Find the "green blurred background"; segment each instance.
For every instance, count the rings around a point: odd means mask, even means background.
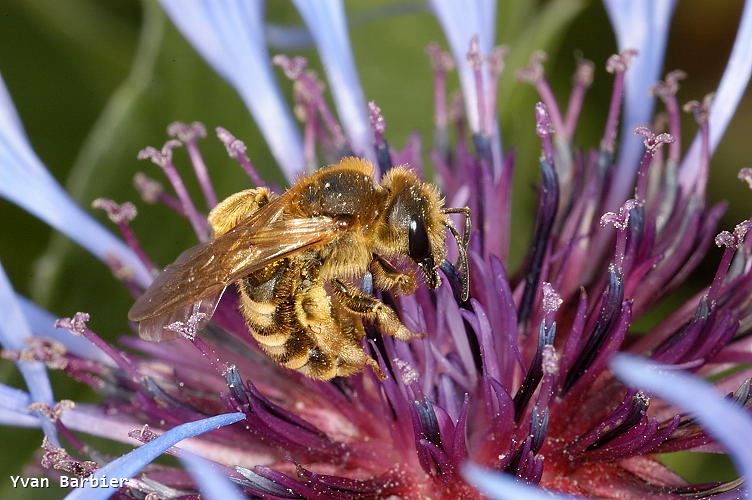
[[[164,264],[193,242],[190,228],[161,208],[142,204],[132,186],[133,174],[140,170],[160,179],[158,168],[136,160],[136,154],[144,145],[162,145],[166,125],[174,120],[204,122],[211,133],[202,146],[220,197],[246,187],[245,178],[210,131],[220,124],[248,143],[251,158],[269,180],[282,180],[251,118],[235,92],[209,68],[168,21],[155,1],[117,0],[1,0],[0,5],[0,69],[36,152],[52,173],[85,208],[98,196],[137,201],[140,213],[133,226],[155,261]],[[517,262],[525,247],[533,211],[529,193],[536,178],[537,138],[534,133],[532,106],[537,98],[531,87],[516,82],[513,75],[536,49],[546,49],[550,57],[545,70],[561,103],[566,100],[577,55],[596,61],[595,84],[589,93],[576,142],[584,146],[596,146],[605,120],[612,79],[604,70],[605,59],[615,51],[615,42],[600,0],[498,0],[497,41],[511,46],[499,100],[505,146],[519,150],[515,196],[513,262]],[[354,53],[367,98],[376,100],[386,116],[388,139],[400,148],[409,133],[417,129],[430,142],[432,110],[431,72],[423,49],[431,41],[444,42],[438,24],[422,2],[386,0],[347,1]],[[125,317],[131,299],[102,264],[17,207],[0,200],[0,258],[16,289],[60,316],[83,310],[92,313],[91,327],[109,340],[128,333]],[[685,70],[689,75],[679,94],[681,102],[701,98],[716,87],[731,47],[743,1],[680,0],[674,17],[665,68]],[[711,200],[729,199],[732,206],[721,224],[726,228],[749,216],[750,193],[735,177],[739,168],[752,165],[748,132],[752,129],[752,100],[748,92],[713,159],[710,189]],[[41,440],[39,431],[0,428],[0,498],[57,498],[62,491],[13,490],[8,475],[19,473],[34,461]],[[703,481],[734,477],[727,460],[717,456],[664,457],[690,480]],[[269,21],[299,26],[300,20],[289,1],[268,2]],[[56,397],[92,401],[94,395],[53,372]],[[0,372],[3,382],[23,386],[12,363],[2,362]],[[712,273],[713,254],[695,279],[704,283]],[[694,135],[695,125],[686,116],[684,143]],[[289,82],[278,73],[278,80],[289,96]],[[318,65],[313,49],[300,50]],[[177,153],[177,164],[186,165],[183,151]],[[108,224],[100,213],[93,215]]]

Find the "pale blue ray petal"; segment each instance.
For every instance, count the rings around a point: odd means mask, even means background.
[[[711,106],[709,118],[710,140],[710,154],[714,152],[718,145],[744,94],[752,74],[752,0],[746,0],[733,48]],[[680,174],[680,183],[685,189],[693,184],[701,166],[701,138],[699,132],[694,139],[682,163]]]
[[[6,349],[21,350],[27,347],[26,340],[32,336],[31,331],[22,312],[10,283],[2,265],[0,265],[0,345]],[[31,402],[37,402],[53,406],[54,402],[52,390],[45,367],[42,363],[21,361],[16,364],[23,377],[31,395]],[[54,426],[48,419],[40,414],[39,418],[47,436],[54,444],[58,443]]]
[[[40,423],[38,418],[27,413],[26,414],[12,411],[0,408],[0,425],[12,427],[37,428],[39,427]],[[56,445],[59,443],[52,443]]]
[[[366,103],[357,73],[348,34],[345,10],[342,0],[293,0],[295,5],[313,37],[316,43],[342,124],[354,151],[359,154],[372,155],[372,135],[367,115]]]
[[[159,0],[176,26],[194,47],[215,70],[233,86],[245,103],[259,127],[275,158],[288,179],[292,180],[303,168],[304,163],[301,138],[290,111],[281,94],[274,76],[268,52],[265,44],[263,19],[264,7],[262,0]]]
[[[242,500],[246,497],[241,494],[240,490],[232,483],[228,477],[217,470],[215,464],[197,455],[187,452],[181,454],[180,459],[183,463],[197,485],[202,497],[208,500]]]
[[[446,0],[430,0],[430,6],[437,17],[447,39],[453,57],[456,63],[464,99],[468,122],[473,132],[478,132],[480,128],[480,118],[478,112],[476,87],[472,69],[467,60],[467,55],[471,39],[474,35],[478,35],[480,52],[484,55],[489,54],[495,41],[496,0],[470,0],[466,1]],[[484,71],[484,78],[489,77]]]
[[[131,478],[167,450],[181,441],[237,422],[245,418],[245,413],[235,412],[215,416],[200,420],[179,425],[173,428],[151,441],[114,460],[96,471],[91,477],[100,479],[105,476],[109,478]],[[92,488],[87,486],[76,489],[66,496],[66,500],[104,500],[110,497],[117,488]]]
[[[620,354],[615,357],[611,363],[611,370],[622,380],[635,388],[648,391],[689,413],[701,423],[704,429],[728,450],[739,474],[748,478],[752,477],[752,418],[747,412],[724,397],[711,386],[700,378],[678,371],[665,369],[663,366],[632,355]]]
[[[24,391],[4,384],[0,384],[0,408],[14,412],[21,413],[28,413],[28,405],[31,403],[29,394]]]
[[[545,500],[572,499],[573,497],[557,494],[527,484],[511,475],[483,468],[469,462],[462,467],[462,473],[466,480],[488,498],[494,500]]]
[[[115,257],[124,265],[133,271],[135,280],[142,285],[148,285],[152,279],[151,275],[131,250],[121,241],[105,229],[91,217],[77,206],[45,168],[32,149],[22,129],[15,109],[0,76],[0,196],[18,205],[67,236],[104,262],[107,257]]]
[[[100,362],[109,365],[114,365],[113,361],[105,354],[88,340],[81,336],[74,335],[65,329],[55,327],[54,324],[56,318],[51,314],[33,302],[17,294],[16,297],[23,313],[31,329],[32,334],[37,337],[46,337],[61,343],[67,351],[80,357]]]
[[[672,15],[676,4],[675,0],[603,0],[616,36],[618,50],[637,49],[639,53],[626,72],[624,106],[618,158],[616,162],[618,169],[609,198],[609,205],[618,206],[628,197],[643,149],[641,138],[632,132],[637,125],[650,126],[656,99],[650,95],[650,87],[660,79]]]
[[[39,419],[29,413],[28,406],[30,403],[30,397],[26,392],[0,383],[0,425],[27,427],[39,427]]]

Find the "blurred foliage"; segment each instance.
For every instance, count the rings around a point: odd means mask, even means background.
[[[153,0],[123,2],[88,0],[6,0],[0,4],[0,68],[36,152],[53,174],[84,207],[99,196],[138,201],[131,179],[138,170],[161,179],[159,168],[136,160],[136,153],[146,145],[159,146],[166,139],[165,128],[173,120],[205,122],[209,133],[201,146],[220,197],[246,187],[245,177],[213,135],[213,128],[221,124],[247,143],[251,158],[267,179],[282,181],[267,148],[243,104],[231,88],[211,70],[180,35]],[[510,47],[499,98],[504,145],[518,151],[514,198],[513,256],[519,261],[531,229],[533,184],[537,178],[537,147],[532,109],[537,96],[530,86],[515,82],[515,70],[525,66],[532,51],[548,50],[547,75],[561,103],[567,98],[576,58],[581,55],[596,62],[595,83],[588,95],[576,141],[583,146],[597,145],[605,118],[612,82],[603,65],[616,48],[602,4],[593,0],[499,0],[496,40]],[[400,148],[410,133],[417,130],[429,145],[432,128],[432,76],[424,49],[429,41],[444,41],[438,24],[421,1],[371,0],[348,3],[355,57],[366,96],[378,102],[387,118],[387,137]],[[0,233],[0,257],[16,288],[61,316],[83,309],[92,314],[91,327],[109,339],[130,333],[124,317],[131,299],[102,264],[18,208],[1,203],[0,212],[5,230]],[[731,0],[708,7],[704,0],[683,0],[677,8],[665,68],[682,68],[690,74],[679,95],[682,101],[698,98],[715,88],[732,42],[743,0]],[[752,101],[746,97],[713,161],[710,190],[712,199],[729,199],[733,207],[722,223],[728,228],[749,214],[749,192],[735,180],[738,168],[750,165],[747,131],[752,127]],[[140,214],[132,225],[157,263],[167,263],[194,241],[188,225],[164,208],[138,203]],[[0,471],[18,475],[41,442],[37,430],[0,429],[7,453],[0,454]],[[689,460],[675,454],[665,459],[691,479],[704,480],[728,476],[728,463],[703,456]],[[276,1],[268,4],[268,18],[278,24],[299,25],[301,21],[289,2]],[[79,400],[94,397],[87,391],[53,374],[57,396]],[[0,364],[1,379],[16,386],[22,383],[9,363]],[[24,490],[25,498],[57,497],[60,492]],[[176,163],[185,170],[189,167],[183,150],[176,153]],[[697,128],[687,116],[685,145]],[[320,67],[313,48],[298,51]],[[0,481],[0,496],[11,497],[8,481]],[[289,82],[279,73],[278,80],[289,96]],[[109,224],[99,212],[95,216],[105,224]]]

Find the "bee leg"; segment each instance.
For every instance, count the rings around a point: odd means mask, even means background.
[[[362,345],[362,340],[365,336],[365,332],[363,326],[362,317],[346,310],[340,305],[335,303],[334,312],[335,319],[347,341],[345,345],[341,348],[337,360],[337,376],[345,377],[361,371],[366,365],[371,369],[376,377],[383,381],[386,378],[376,361],[366,353]]]
[[[366,366],[370,368],[374,375],[381,381],[386,380],[386,375],[381,370],[377,362],[372,358],[363,352],[363,358],[361,361],[345,362],[341,362],[337,367],[337,371],[336,375],[342,377],[346,377],[359,372]]]
[[[376,287],[382,290],[388,290],[401,295],[408,295],[414,293],[417,287],[417,283],[415,277],[412,273],[404,273],[395,268],[389,261],[378,255],[374,254],[369,269],[373,276]]]
[[[383,332],[400,340],[407,341],[423,336],[412,332],[404,326],[393,309],[373,297],[367,295],[357,288],[338,279],[332,281],[334,292],[342,305],[351,312],[377,321]]]
[[[337,375],[337,364],[335,358],[331,355],[324,352],[316,346],[308,352],[308,360],[306,364],[296,369],[307,376],[319,380],[329,380]]]

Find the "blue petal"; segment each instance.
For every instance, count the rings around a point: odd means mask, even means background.
[[[651,392],[679,408],[691,414],[702,424],[704,429],[729,451],[738,471],[742,477],[752,478],[752,448],[749,443],[752,442],[752,418],[743,410],[726,399],[710,385],[699,378],[677,371],[666,370],[660,365],[635,356],[620,354],[615,357],[611,363],[611,370],[621,379],[633,387]]]
[[[0,383],[0,425],[27,427],[39,427],[39,419],[29,413],[28,406],[30,403],[30,397],[26,392]]]
[[[244,500],[245,496],[241,494],[240,490],[232,483],[228,477],[217,470],[215,464],[195,454],[186,452],[180,458],[197,485],[202,497],[208,500]]]
[[[56,318],[51,314],[31,301],[17,294],[16,298],[34,336],[49,338],[58,342],[64,346],[68,352],[72,353],[82,358],[93,360],[109,365],[114,365],[113,361],[99,349],[93,345],[90,341],[83,337],[71,334],[67,329],[55,328],[54,323]]]
[[[573,498],[568,496],[555,494],[542,489],[527,484],[510,475],[485,469],[469,462],[462,467],[462,473],[467,481],[490,499],[509,500],[549,500]]]
[[[0,384],[0,408],[20,413],[28,413],[28,406],[31,402],[28,394],[22,390],[11,387],[4,384]]]
[[[650,87],[660,79],[672,15],[676,4],[675,0],[604,0],[605,6],[615,33],[619,52],[628,49],[637,49],[639,54],[633,61],[626,73],[624,105],[618,160],[618,171],[613,183],[614,188],[610,194],[609,206],[619,206],[627,197],[628,193],[632,188],[635,175],[643,149],[642,139],[633,133],[635,126],[645,126],[651,123],[655,100],[650,94]]]
[[[470,0],[466,1],[446,0],[431,0],[430,4],[442,27],[450,47],[452,55],[456,63],[464,98],[467,117],[472,131],[477,133],[480,128],[480,118],[478,114],[476,87],[472,69],[467,60],[467,55],[471,39],[474,35],[478,34],[480,52],[484,55],[490,53],[495,40],[496,0]]]
[[[105,476],[109,478],[131,478],[171,447],[183,440],[235,423],[245,418],[245,413],[235,412],[216,416],[176,426],[155,439],[128,453],[118,458],[96,471],[91,477],[100,479]],[[76,489],[67,496],[65,500],[105,500],[113,494],[117,487],[105,488],[92,488],[87,486]]]
[[[344,129],[355,152],[367,155],[372,154],[372,135],[366,112],[366,105],[362,89],[357,74],[348,34],[345,11],[341,0],[293,0],[315,41],[331,87],[332,94]]]
[[[747,0],[742,15],[733,48],[719,86],[714,96],[709,116],[710,134],[710,153],[714,152],[720,141],[744,94],[752,73],[752,0]],[[682,163],[680,174],[680,183],[686,188],[693,184],[701,166],[701,136],[697,134],[690,147]]]
[[[163,7],[174,23],[187,39],[212,67],[235,88],[252,114],[273,154],[288,179],[292,180],[304,166],[302,144],[299,132],[277,85],[264,39],[263,4],[262,0],[195,0],[191,1],[175,0],[160,0]]]
[[[26,340],[32,336],[31,331],[15,298],[15,294],[2,266],[0,264],[0,345],[8,349],[21,350],[27,347]],[[49,405],[54,405],[52,390],[44,364],[37,362],[18,362],[17,365],[25,381],[31,395],[31,402],[39,402]],[[48,437],[53,443],[58,444],[54,426],[47,418],[40,415],[40,421]]]
[[[133,271],[136,280],[142,285],[150,283],[152,278],[149,272],[128,247],[104,228],[75,204],[45,168],[30,146],[25,136],[16,112],[3,81],[0,76],[0,196],[18,205],[63,233],[103,261],[109,256],[114,256]]]

